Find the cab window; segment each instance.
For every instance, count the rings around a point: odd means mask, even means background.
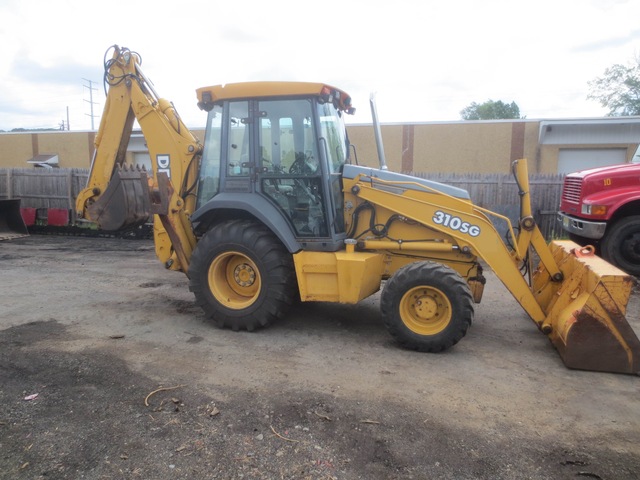
[[[229,123],[228,148],[228,176],[248,176],[250,172],[250,145],[249,141],[250,135],[249,127],[250,123],[249,118],[249,105],[247,101],[229,102]]]

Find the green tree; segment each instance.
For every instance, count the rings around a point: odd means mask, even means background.
[[[518,105],[514,102],[507,104],[500,100],[496,101],[489,100],[481,104],[473,102],[462,110],[460,113],[462,120],[481,120],[504,119],[521,119],[520,112]]]
[[[640,55],[635,60],[634,64],[628,66],[616,64],[606,69],[603,76],[589,82],[590,92],[586,98],[596,100],[604,107],[609,109],[608,116],[619,116],[640,115]]]

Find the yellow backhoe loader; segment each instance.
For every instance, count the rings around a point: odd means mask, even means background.
[[[569,368],[638,374],[640,370],[640,342],[624,317],[634,279],[571,242],[553,242],[547,245],[531,213],[526,160],[512,165],[521,195],[521,216],[515,228],[506,218],[474,205],[465,190],[392,172],[381,161],[381,169],[359,166],[349,143],[343,117],[354,112],[349,95],[336,87],[319,83],[259,82],[220,85],[197,89],[198,106],[208,114],[203,144],[186,128],[171,103],[159,97],[141,70],[139,54],[114,45],[105,56],[105,76],[108,92],[87,187],[77,198],[77,214],[115,231],[136,226],[153,214],[156,255],[168,268],[186,273],[197,302],[216,326],[252,331],[284,316],[294,300],[355,303],[377,292],[386,279],[381,296],[381,310],[385,327],[402,347],[428,352],[440,352],[457,343],[468,331],[485,284],[480,259],[491,268],[543,333],[548,336]],[[139,124],[151,154],[152,172],[125,163],[125,151],[135,118]],[[498,218],[509,226],[504,242],[491,220]]]

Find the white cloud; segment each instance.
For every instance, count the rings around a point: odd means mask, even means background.
[[[368,96],[371,91],[377,92],[379,116],[383,122],[456,120],[465,105],[490,99],[516,102],[527,118],[600,116],[605,112],[596,102],[586,99],[588,83],[614,63],[627,63],[636,55],[640,37],[637,21],[640,16],[640,1],[541,0],[530,4],[505,0],[473,1],[390,0],[260,1],[184,0],[170,7],[158,2],[113,0],[91,9],[85,1],[5,0],[0,7],[3,23],[0,39],[5,47],[0,51],[0,128],[57,126],[69,110],[71,129],[90,129],[88,91],[82,78],[98,82],[94,101],[104,104],[101,81],[103,53],[114,42],[132,48],[142,55],[144,69],[160,94],[173,101],[189,126],[201,126],[205,117],[196,107],[195,88],[206,85],[252,80],[291,80],[328,82],[351,93],[359,113],[350,121],[369,122]]]

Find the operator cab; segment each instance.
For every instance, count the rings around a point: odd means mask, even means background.
[[[211,87],[198,90],[199,106],[209,112],[198,188],[197,209],[193,216],[195,220],[205,216],[205,212],[215,215],[228,208],[245,210],[269,226],[282,239],[281,226],[284,222],[300,248],[331,251],[341,248],[345,235],[341,178],[342,169],[349,156],[349,146],[343,119],[343,113],[353,113],[348,95],[335,88],[320,84],[292,82],[260,82]]]

